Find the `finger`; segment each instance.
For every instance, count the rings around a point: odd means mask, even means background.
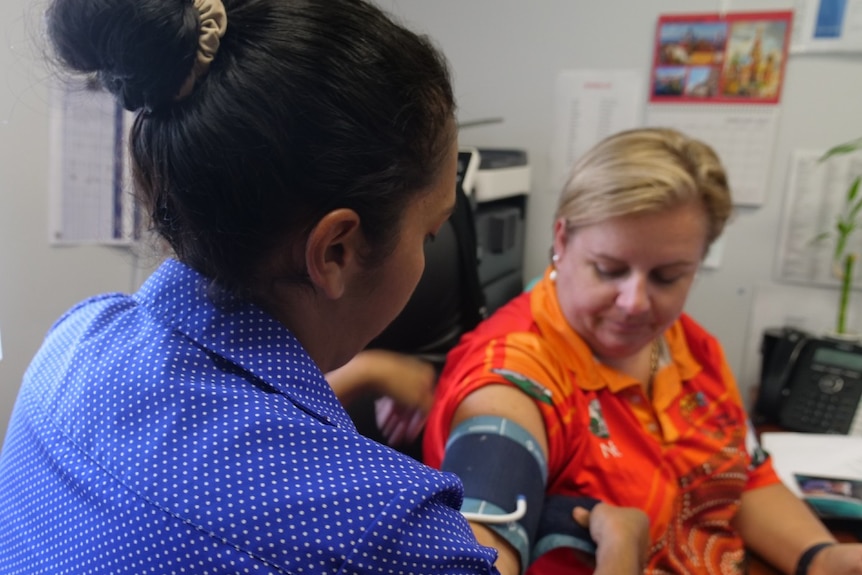
[[[383,428],[387,419],[389,419],[393,410],[394,404],[392,399],[386,396],[377,399],[374,403],[375,411],[375,419],[379,429]]]
[[[379,422],[378,426],[382,434],[387,438],[392,435],[396,426],[397,426],[400,420],[399,416],[394,412],[390,412],[387,416],[385,420]]]
[[[393,438],[397,442],[402,442],[408,421],[408,417],[404,409],[400,407],[396,404],[393,408],[386,421],[385,430],[386,437]]]
[[[572,514],[573,518],[581,527],[588,528],[589,526],[590,512],[586,509],[582,507],[574,507]]]
[[[410,419],[406,429],[406,433],[407,441],[415,441],[423,429],[427,419],[426,415],[420,411],[416,411]]]
[[[406,426],[406,422],[403,420],[399,420],[387,436],[387,443],[392,446],[397,446],[403,444],[404,442]]]

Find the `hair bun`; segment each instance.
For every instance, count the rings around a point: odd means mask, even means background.
[[[198,15],[191,2],[147,0],[53,0],[47,11],[47,31],[56,54],[66,65],[77,71],[88,73],[96,72],[104,87],[116,96],[123,107],[132,111],[144,108],[154,108],[172,100],[194,62],[198,40]]]

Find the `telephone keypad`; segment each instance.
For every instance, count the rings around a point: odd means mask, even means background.
[[[862,381],[858,373],[822,367],[815,364],[811,366],[808,376],[810,384],[795,386],[792,393],[786,394],[782,419],[786,427],[805,432],[846,434],[853,433],[851,427],[859,426],[862,433],[862,418],[854,418],[862,391]]]
[[[775,423],[789,431],[862,435],[862,342],[830,337],[818,337],[795,328],[786,327],[766,329],[762,345],[761,385],[754,411],[770,423]]]

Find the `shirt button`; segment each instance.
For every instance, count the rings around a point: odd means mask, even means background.
[[[648,430],[651,431],[655,431],[657,430],[657,426],[653,423],[649,423],[647,426]]]
[[[632,394],[630,398],[631,403],[635,404],[639,404],[641,400],[641,399],[640,395],[636,394]]]

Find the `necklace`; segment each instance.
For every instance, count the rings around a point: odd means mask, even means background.
[[[660,350],[660,343],[659,338],[653,341],[650,357],[650,369],[647,384],[648,389],[651,389],[654,379],[658,369]]]

